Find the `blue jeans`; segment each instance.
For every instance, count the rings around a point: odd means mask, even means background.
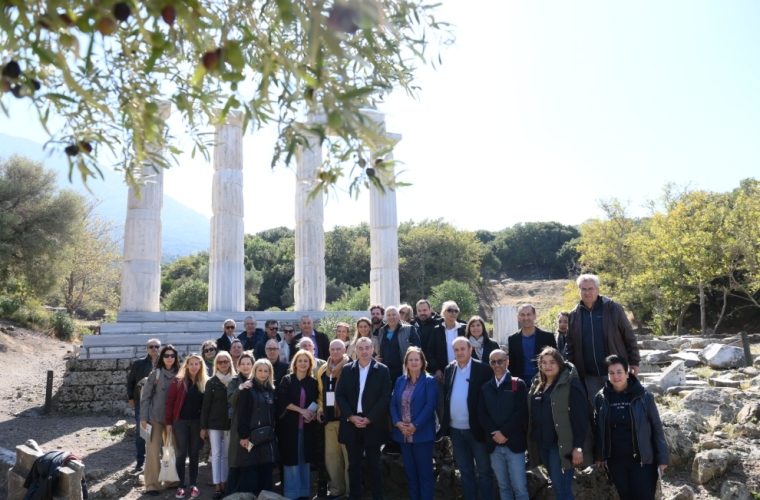
[[[525,453],[514,453],[507,445],[497,445],[494,451],[491,455],[491,465],[498,484],[501,500],[529,500],[527,485],[527,481],[525,459]]]
[[[433,474],[433,463],[432,459],[434,446],[434,441],[420,443],[400,443],[400,448],[409,487],[409,493],[411,500],[433,500],[434,481]]]
[[[136,461],[137,465],[144,465],[146,452],[146,443],[144,439],[140,435],[140,404],[138,400],[135,400],[134,411],[135,409],[136,434],[135,432]]]
[[[298,434],[298,465],[292,466],[283,466],[284,476],[283,496],[290,499],[296,499],[302,497],[310,497],[310,464],[305,462],[303,429],[299,429]]]
[[[548,472],[552,485],[557,500],[574,500],[572,486],[575,468],[563,470],[558,446],[556,443],[549,446],[539,444],[539,453],[542,461]]]
[[[494,478],[489,455],[485,443],[477,442],[470,429],[463,430],[450,428],[450,436],[456,465],[460,472],[465,500],[478,500],[478,482],[479,482],[481,500],[494,500]],[[478,480],[476,483],[474,461],[477,467]]]

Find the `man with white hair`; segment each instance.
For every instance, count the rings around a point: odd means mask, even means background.
[[[318,370],[325,365],[326,361],[322,359],[317,358],[314,354],[314,343],[310,337],[302,337],[298,342],[296,347],[296,351],[303,349],[311,353],[314,358],[313,376],[316,380]],[[329,347],[328,350],[329,353]]]
[[[411,346],[421,347],[420,340],[415,327],[401,322],[399,311],[396,306],[389,306],[385,311],[386,324],[380,328],[378,339],[378,360],[387,366],[390,373],[392,386],[395,386],[396,379],[400,377],[403,373],[403,360],[406,354],[407,349]]]
[[[592,274],[582,274],[576,281],[581,299],[578,305],[570,312],[568,331],[566,338],[567,361],[574,364],[587,390],[587,395],[592,404],[597,393],[603,388],[607,378],[606,357],[610,355],[618,355],[627,361],[633,374],[638,376],[640,357],[635,334],[622,306],[611,299],[599,294],[599,277]]]

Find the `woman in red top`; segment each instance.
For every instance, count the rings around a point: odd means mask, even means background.
[[[201,494],[197,487],[197,480],[201,442],[200,429],[200,420],[205,388],[208,376],[201,356],[197,354],[191,354],[186,358],[172,384],[168,395],[165,413],[165,419],[168,433],[173,433],[176,444],[176,468],[180,483],[174,498],[181,499],[186,497],[185,486],[185,461],[189,454],[190,462],[190,471],[191,497],[196,498]]]

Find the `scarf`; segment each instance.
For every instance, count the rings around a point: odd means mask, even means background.
[[[351,361],[349,357],[344,354],[342,360],[337,364],[333,368],[332,362],[329,358],[326,364],[326,374],[328,377],[332,377],[334,373],[338,373],[337,374],[336,378],[340,376],[340,372],[345,364]]]
[[[233,377],[232,370],[230,370],[230,372],[226,375],[220,372],[217,372],[216,376],[222,384],[226,387],[229,383]]]
[[[469,337],[470,344],[474,349],[478,356],[478,359],[482,361],[483,351],[484,347],[483,347],[485,335],[480,335],[482,336],[478,339],[472,336]]]

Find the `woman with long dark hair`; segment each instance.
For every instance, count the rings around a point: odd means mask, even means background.
[[[658,478],[669,464],[669,454],[659,413],[652,394],[643,387],[635,375],[629,372],[628,362],[622,356],[612,355],[605,358],[609,376],[604,388],[595,397],[595,416],[596,458],[599,468],[607,467],[621,500],[654,500]]]
[[[473,351],[472,357],[485,363],[489,362],[490,353],[500,348],[498,343],[490,338],[486,329],[485,322],[481,317],[476,315],[470,318],[466,325],[465,336],[469,341]]]
[[[237,432],[239,437],[237,458],[241,473],[238,491],[252,493],[256,496],[263,490],[273,490],[273,463],[279,459],[279,451],[275,433],[275,389],[273,379],[274,369],[268,359],[259,359],[254,363],[250,387],[240,393],[238,400],[238,415]]]
[[[528,447],[529,457],[528,470],[543,463],[551,479],[555,496],[559,500],[570,500],[574,498],[571,486],[575,468],[585,468],[593,463],[592,434],[590,427],[588,405],[585,389],[579,378],[575,366],[565,361],[557,349],[550,347],[546,347],[539,353],[537,361],[539,372],[533,379],[529,393]]]
[[[278,439],[284,474],[283,496],[290,499],[308,498],[310,494],[310,463],[316,459],[316,411],[318,395],[318,384],[314,376],[314,358],[309,351],[299,350],[294,357],[291,366],[291,373],[284,377],[277,388]]]
[[[147,378],[141,394],[140,407],[140,415],[141,427],[146,430],[148,425],[152,427],[150,439],[147,443],[146,458],[144,474],[145,492],[151,496],[158,496],[161,485],[158,480],[160,469],[160,460],[161,448],[166,443],[173,443],[172,433],[166,433],[165,412],[167,399],[173,380],[177,373],[180,361],[178,351],[170,344],[163,347],[160,352],[156,367]]]
[[[374,352],[377,352],[378,348],[378,342],[377,338],[372,336],[372,325],[370,319],[365,317],[363,317],[356,321],[355,333],[353,338],[347,347],[346,355],[353,361],[357,360],[356,345],[359,338],[366,337],[371,339]]]
[[[165,411],[165,419],[168,433],[173,434],[176,444],[176,468],[180,483],[174,498],[182,499],[186,497],[185,484],[185,468],[186,458],[189,458],[190,497],[195,498],[200,495],[197,483],[200,450],[202,442],[200,420],[205,388],[207,380],[207,374],[203,358],[198,354],[190,354],[182,364],[170,388]]]
[[[228,468],[229,431],[230,427],[229,406],[227,399],[227,385],[235,375],[235,371],[232,365],[232,358],[228,352],[223,351],[216,355],[213,365],[213,375],[209,380],[206,385],[201,413],[201,438],[205,439],[208,434],[210,442],[210,460],[212,468],[212,476],[215,489],[213,500],[218,500],[223,497],[227,482]]]
[[[239,443],[239,436],[237,431],[238,417],[238,400],[241,392],[251,388],[254,385],[251,379],[253,375],[253,368],[255,360],[251,351],[246,351],[238,358],[237,369],[237,375],[233,377],[227,385],[227,400],[230,406],[230,411],[231,419],[229,440],[228,457],[229,470],[227,477],[226,495],[230,495],[238,492],[241,469],[238,465],[238,454],[242,449]]]

